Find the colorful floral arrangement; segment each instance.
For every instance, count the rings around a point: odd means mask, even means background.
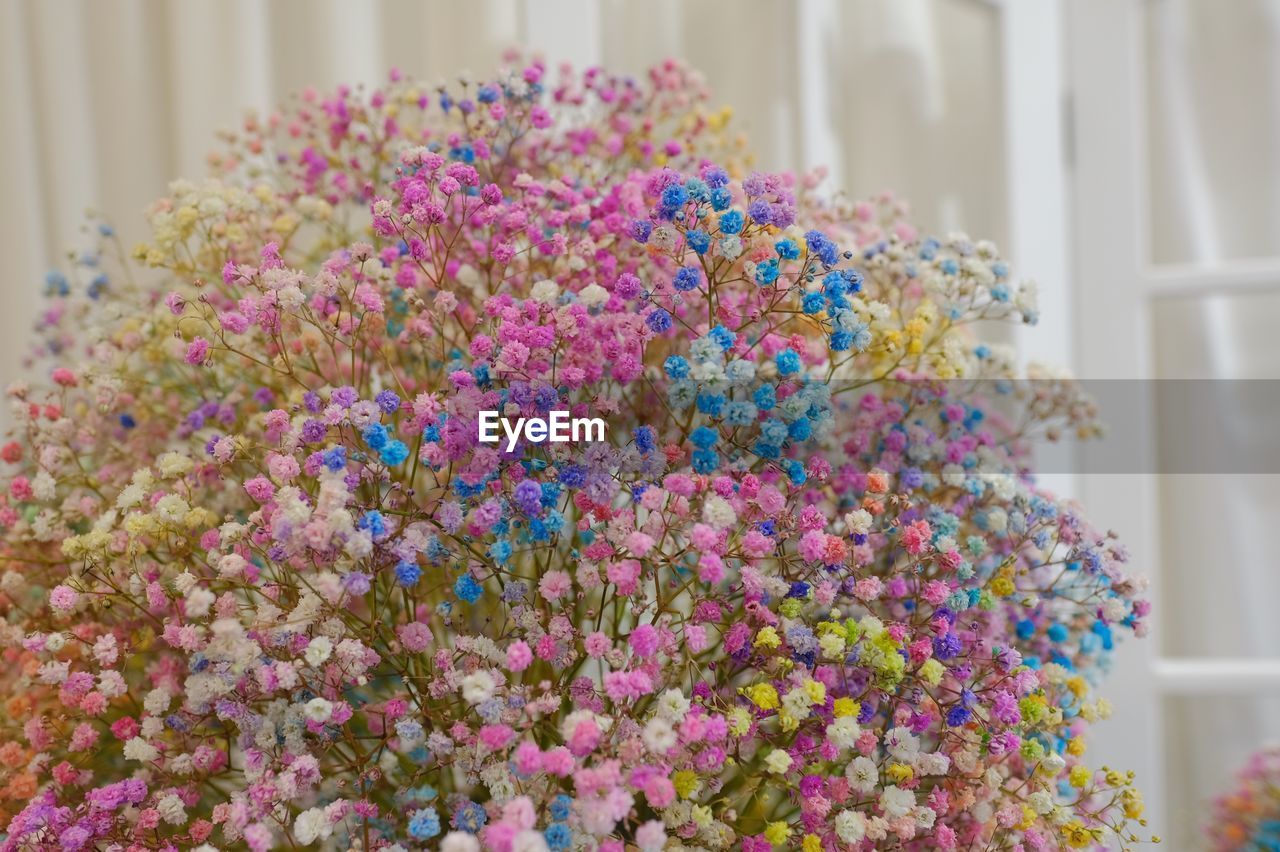
[[[1214,802],[1212,820],[1207,827],[1210,843],[1214,852],[1275,852],[1280,849],[1280,746],[1273,745],[1256,751],[1236,776],[1234,789]]]
[[[1031,437],[1095,430],[1092,409],[1067,382],[1043,372],[1022,383],[1007,349],[978,342],[967,327],[976,320],[1035,321],[1034,289],[1016,285],[991,243],[920,237],[892,198],[853,203],[820,193],[818,175],[758,174],[696,74],[670,61],[638,81],[594,70],[552,74],[536,60],[493,81],[430,91],[395,74],[385,89],[312,95],[227,137],[204,183],[177,182],[149,213],[153,236],[126,260],[110,226],[65,275],[53,274],[34,362],[44,382],[11,386],[13,439],[2,448],[0,808],[4,850],[281,848],[519,850],[1083,848],[1134,842],[1143,804],[1129,773],[1087,763],[1084,734],[1110,707],[1092,691],[1120,634],[1143,633],[1148,607],[1117,543],[1036,485],[1027,470]],[[477,422],[486,410],[514,419],[563,411],[606,422],[604,441],[482,443]]]

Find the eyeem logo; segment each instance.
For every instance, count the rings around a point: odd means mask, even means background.
[[[568,411],[560,410],[551,411],[548,418],[533,417],[529,418],[520,417],[513,420],[501,416],[497,410],[479,411],[478,428],[478,440],[482,443],[498,443],[504,434],[507,440],[506,449],[511,453],[521,438],[533,444],[548,442],[557,443],[600,441],[605,439],[606,424],[602,418],[572,418]]]

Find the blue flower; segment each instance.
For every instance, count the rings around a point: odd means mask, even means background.
[[[690,368],[688,361],[682,357],[677,355],[673,355],[666,358],[664,362],[664,370],[669,378],[680,380],[688,376]]]
[[[367,530],[375,540],[379,539],[386,534],[386,529],[385,520],[381,513],[376,510],[370,510],[363,515],[357,525],[359,529]]]
[[[634,430],[633,435],[637,449],[642,453],[646,454],[652,451],[656,448],[656,433],[652,426],[645,425]]]
[[[718,223],[721,233],[725,235],[734,235],[738,234],[742,231],[745,221],[744,217],[741,211],[734,209],[730,209],[722,213],[719,217]]]
[[[791,260],[798,259],[800,255],[799,248],[794,241],[788,239],[784,239],[775,244],[775,250],[780,257],[784,259]]]
[[[409,454],[409,450],[406,444],[399,440],[393,440],[383,446],[380,452],[380,459],[384,465],[391,467],[403,463],[407,458]]]
[[[550,825],[544,832],[544,837],[548,847],[553,850],[559,850],[568,849],[572,840],[572,835],[570,829],[562,822],[557,822]]]
[[[409,833],[416,840],[427,840],[440,834],[441,828],[439,817],[434,809],[420,809],[411,815],[409,823]]]
[[[397,581],[401,586],[408,587],[414,586],[419,580],[421,576],[421,570],[416,562],[406,560],[398,563],[394,570],[395,576]]]
[[[775,407],[777,400],[776,391],[773,385],[769,384],[764,384],[757,388],[753,395],[753,401],[760,410],[768,411]]]
[[[719,459],[718,455],[715,451],[708,449],[697,449],[691,455],[691,465],[695,472],[702,474],[708,474],[714,472],[719,465]]]
[[[810,252],[818,256],[821,262],[827,266],[832,266],[838,261],[839,251],[837,245],[825,235],[815,230],[810,230],[805,235],[806,244]]]
[[[684,186],[677,183],[673,183],[664,189],[661,195],[661,206],[664,212],[674,212],[688,201],[688,193]]]
[[[722,187],[718,187],[711,190],[710,197],[712,208],[717,212],[725,210],[732,202],[732,193],[726,188]]]
[[[778,278],[779,272],[778,260],[775,258],[770,258],[758,264],[755,273],[755,282],[761,286],[766,286],[775,282]]]
[[[469,574],[462,574],[455,583],[453,589],[455,594],[461,599],[469,604],[474,604],[483,594],[483,587]]]
[[[662,308],[656,308],[650,312],[646,318],[646,324],[650,329],[656,333],[661,333],[670,329],[672,325],[672,319],[670,313]]]
[[[709,234],[702,230],[694,230],[687,233],[686,238],[689,245],[696,253],[700,255],[704,254],[709,250],[711,240]]]
[[[392,391],[388,390],[384,390],[376,395],[375,402],[385,414],[393,414],[399,409],[400,403],[400,398]]]
[[[722,325],[717,325],[707,333],[707,337],[714,341],[721,349],[726,351],[732,347],[736,340],[736,334]]]
[[[553,821],[561,822],[565,821],[569,818],[572,801],[572,797],[562,794],[555,797],[552,801],[549,807],[549,812]]]
[[[363,429],[362,436],[365,442],[374,450],[380,450],[386,445],[389,438],[388,432],[385,426],[380,423],[371,423]]]
[[[705,426],[699,426],[690,433],[690,440],[697,448],[706,449],[714,446],[718,439],[718,434],[713,430]]]
[[[826,303],[826,299],[822,293],[816,292],[810,292],[805,294],[802,301],[802,309],[805,314],[812,315],[819,313],[825,308]]]
[[[699,285],[700,281],[700,271],[697,267],[691,266],[686,266],[678,270],[673,281],[673,285],[677,291],[686,292],[696,289]]]
[[[487,814],[482,805],[468,801],[456,810],[453,819],[455,825],[461,830],[473,833],[479,832],[487,823]]]
[[[797,372],[801,369],[801,362],[799,356],[794,350],[787,348],[778,354],[776,361],[777,363],[779,374],[785,376],[793,374]]]

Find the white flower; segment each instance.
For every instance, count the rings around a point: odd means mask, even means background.
[[[836,746],[843,749],[852,748],[861,733],[861,729],[854,716],[842,716],[826,727],[826,737]]]
[[[703,518],[712,528],[723,529],[735,523],[737,519],[736,513],[728,502],[720,496],[713,494],[706,498],[703,507]]]
[[[891,821],[906,815],[916,806],[915,795],[911,790],[903,789],[895,785],[891,785],[882,792],[879,799],[879,803],[885,818]]]
[[[157,810],[164,821],[172,825],[180,825],[187,820],[184,803],[177,795],[167,794],[157,804]]]
[[[650,751],[656,754],[664,754],[677,744],[677,736],[670,722],[662,717],[656,717],[648,722],[643,732],[643,738]]]
[[[147,763],[156,760],[159,756],[158,750],[143,738],[135,736],[125,743],[123,752],[126,759]]]
[[[440,852],[479,852],[480,847],[475,835],[460,831],[451,831],[442,838],[440,846]]]
[[[856,534],[865,534],[870,531],[873,520],[872,516],[866,509],[859,509],[845,515],[844,520],[849,531]]]
[[[916,768],[921,775],[946,775],[951,763],[950,758],[945,754],[935,752],[919,754],[915,763]]]
[[[657,714],[673,722],[679,722],[684,718],[690,707],[690,701],[680,690],[672,688],[663,692],[658,701]]]
[[[555,301],[559,295],[560,289],[559,285],[554,280],[544,279],[534,283],[531,289],[531,295],[534,300],[540,303],[549,304]]]
[[[845,810],[838,813],[835,818],[835,831],[840,840],[849,844],[859,844],[866,834],[867,822],[866,818],[862,812]]]
[[[237,576],[242,573],[247,568],[248,564],[246,560],[238,554],[232,553],[222,556],[218,561],[217,566],[219,574],[224,577],[232,577]]]
[[[591,283],[580,291],[578,295],[578,300],[589,308],[600,306],[607,302],[610,296],[609,292],[603,287],[595,283]]]
[[[203,588],[192,589],[186,596],[185,613],[189,618],[202,618],[208,615],[210,609],[216,598],[212,592]]]
[[[172,699],[172,695],[165,689],[161,688],[157,688],[150,691],[144,699],[143,705],[145,710],[152,715],[157,716],[164,714],[168,709]]]
[[[769,772],[776,774],[784,774],[791,766],[793,761],[789,753],[782,749],[774,749],[765,759],[765,765]]]
[[[889,753],[902,762],[913,762],[919,751],[919,740],[906,727],[895,727],[886,733],[884,741]]]
[[[306,662],[313,667],[318,667],[330,658],[333,650],[333,642],[323,635],[310,640],[304,655]]]
[[[312,808],[299,814],[294,823],[294,838],[304,846],[309,845],[319,839],[327,839],[332,833],[332,828],[323,810],[319,808]]]
[[[542,832],[531,829],[521,831],[513,838],[510,848],[512,852],[548,852],[549,848]]]
[[[156,463],[162,478],[170,479],[182,476],[189,472],[194,466],[190,458],[178,452],[168,452],[161,455]]]
[[[332,713],[333,707],[332,703],[325,699],[320,697],[315,697],[306,703],[304,707],[304,713],[309,720],[318,723],[324,723],[329,719]]]
[[[481,669],[463,678],[461,684],[461,691],[465,700],[472,705],[477,705],[487,700],[492,696],[496,686],[495,680],[489,671]]]
[[[846,767],[846,775],[853,789],[861,795],[866,795],[877,788],[879,780],[879,770],[874,761],[864,756],[858,756]]]
[[[1049,813],[1053,810],[1054,806],[1052,795],[1048,792],[1043,790],[1039,790],[1028,796],[1028,803],[1035,812],[1040,815],[1045,815]]]

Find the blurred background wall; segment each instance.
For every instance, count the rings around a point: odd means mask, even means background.
[[[1275,329],[1280,317],[1280,0],[469,0],[221,0],[5,0],[0,6],[0,257],[0,359],[4,382],[14,378],[47,270],[78,245],[85,208],[103,211],[130,245],[142,236],[142,211],[175,176],[200,176],[213,134],[307,86],[381,82],[391,66],[428,82],[494,71],[507,47],[635,73],[670,55],[701,68],[720,103],[731,104],[764,169],[830,167],[832,184],[858,197],[890,189],[911,200],[918,220],[929,231],[960,229],[1004,244],[1016,268],[1039,279],[1046,295],[1041,328],[1012,338],[1028,356],[1048,357],[1093,378],[1280,378]],[[1121,710],[1101,731],[1097,762],[1136,766],[1145,777],[1154,824],[1176,850],[1197,848],[1206,803],[1250,750],[1280,732],[1280,622],[1272,613],[1280,582],[1271,536],[1280,500],[1276,477],[1115,477],[1075,475],[1055,467],[1054,486],[1082,496],[1094,516],[1128,537],[1137,564],[1153,576],[1158,613],[1156,636],[1122,651],[1118,673],[1103,687]],[[1224,403],[1220,419],[1244,418]]]

